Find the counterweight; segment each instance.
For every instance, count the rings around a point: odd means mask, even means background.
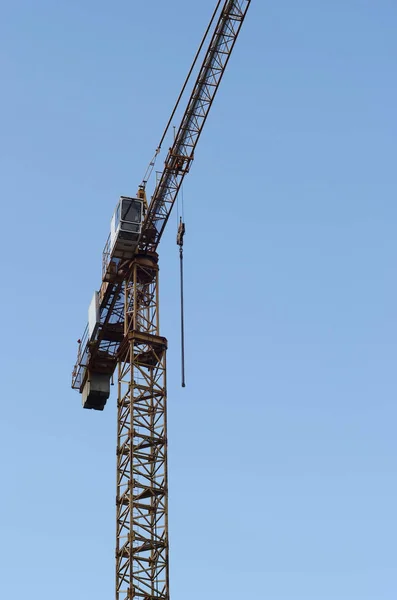
[[[167,155],[162,173],[146,212],[133,258],[125,259],[122,252],[112,261],[110,237],[104,251],[102,285],[96,298],[98,317],[94,332],[88,327],[80,342],[77,362],[73,372],[72,386],[87,396],[85,407],[102,409],[106,401],[90,404],[89,398],[101,398],[103,381],[110,377],[117,368],[118,389],[117,406],[117,455],[116,600],[169,600],[167,434],[166,356],[167,340],[159,334],[159,289],[158,246],[183,180],[190,168],[196,147],[250,4],[250,0],[226,0],[223,5],[191,95],[173,143]],[[138,208],[146,203],[145,190],[141,186],[137,199],[123,199],[120,205]],[[130,228],[135,223],[125,220]],[[95,383],[97,390],[91,393]]]

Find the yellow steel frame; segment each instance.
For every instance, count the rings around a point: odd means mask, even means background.
[[[125,340],[121,349],[118,365],[118,424],[117,447],[117,489],[116,600],[129,600],[133,598],[169,600],[168,541],[167,425],[166,420],[166,356],[167,340],[159,336],[158,287],[158,275],[157,254],[135,257],[130,270],[130,275],[125,284]]]

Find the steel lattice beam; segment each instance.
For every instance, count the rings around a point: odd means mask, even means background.
[[[118,365],[118,434],[117,457],[117,491],[116,600],[128,600],[135,598],[146,600],[169,600],[168,565],[168,510],[166,402],[166,339],[159,336],[158,308],[158,277],[157,256],[138,256],[132,265],[130,277],[125,283],[125,338]]]
[[[196,82],[173,145],[168,154],[163,172],[154,192],[145,221],[141,245],[142,249],[156,250],[160,240],[185,175],[189,170],[191,163],[194,158],[194,152],[203,128],[226,68],[231,54],[250,4],[250,0],[226,0],[199,73]]]

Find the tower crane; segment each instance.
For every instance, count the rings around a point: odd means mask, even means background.
[[[169,600],[167,434],[166,358],[167,339],[159,334],[159,282],[158,247],[182,183],[193,162],[195,150],[250,4],[250,0],[219,0],[196,58],[196,63],[205,42],[209,39],[193,89],[149,203],[146,199],[146,179],[139,187],[136,197],[121,196],[111,220],[110,233],[103,252],[102,265],[102,279],[99,291],[95,292],[88,311],[88,324],[79,343],[77,360],[72,375],[72,387],[82,394],[83,408],[102,411],[110,394],[110,382],[117,372],[117,481],[116,504],[116,600]],[[177,234],[181,255],[184,229],[183,222]],[[164,136],[155,154],[160,151]],[[153,160],[148,171],[154,170]],[[192,72],[192,67],[182,93]]]

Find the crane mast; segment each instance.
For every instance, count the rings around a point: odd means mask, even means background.
[[[111,266],[109,244],[105,247],[102,285],[99,293],[100,317],[95,338],[86,331],[80,343],[78,358],[73,374],[72,386],[82,392],[96,373],[108,378],[117,370],[117,481],[116,504],[116,600],[169,600],[167,430],[166,356],[167,340],[160,335],[158,245],[185,175],[189,172],[195,149],[250,4],[250,0],[225,0],[186,109],[144,218],[139,242],[132,258],[117,261],[117,269]],[[143,200],[146,194],[142,185],[137,196]]]

